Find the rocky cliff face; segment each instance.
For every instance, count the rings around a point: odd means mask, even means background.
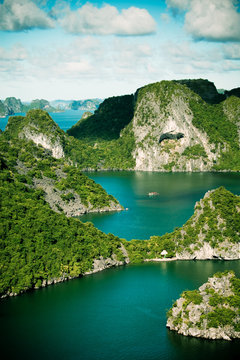
[[[207,171],[211,169],[218,156],[218,151],[215,151],[215,146],[210,143],[208,135],[193,125],[193,113],[189,105],[189,97],[195,97],[196,101],[198,100],[197,95],[195,95],[181,85],[167,82],[160,82],[162,83],[153,84],[139,90],[136,96],[136,103],[133,121],[133,128],[136,145],[133,155],[136,162],[135,170],[154,171]],[[183,134],[181,138],[172,139],[166,135],[174,135],[179,134]],[[159,143],[159,139],[165,135],[165,139]],[[194,149],[198,149],[197,153]]]
[[[196,203],[194,213],[190,219],[180,228],[176,228],[173,232],[160,236],[153,236],[148,240],[142,243],[140,248],[139,243],[133,241],[129,245],[132,251],[131,256],[133,262],[135,257],[139,257],[143,260],[148,261],[165,261],[164,253],[167,253],[167,260],[212,260],[216,259],[223,260],[235,260],[240,259],[240,197],[231,193],[222,187],[215,190],[209,191],[205,194],[203,199]]]
[[[116,255],[114,253],[111,257],[103,259],[102,255],[99,259],[95,259],[93,263],[93,269],[90,271],[85,273],[85,275],[87,275],[95,273],[112,267],[119,266],[126,264],[129,264],[130,260],[129,261],[128,253],[126,249],[122,243],[121,242],[120,250],[122,253],[124,260],[118,260]]]
[[[240,99],[235,96],[227,96],[217,92],[215,85],[207,80],[200,79],[194,80],[163,81],[145,86],[137,90],[135,95],[128,95],[109,98],[104,101],[93,115],[82,119],[66,133],[81,140],[88,147],[88,152],[92,154],[91,160],[84,162],[84,168],[118,168],[123,169],[127,168],[145,171],[185,171],[240,170],[240,164]]]
[[[51,151],[53,157],[59,159],[64,157],[64,150],[63,145],[65,141],[65,133],[59,127],[52,119],[46,111],[40,110],[30,110],[25,117],[19,116],[11,117],[8,122],[5,133],[9,136],[16,136],[23,139],[32,140],[36,145],[40,145],[46,149]]]
[[[47,134],[42,133],[40,129],[36,126],[35,129],[32,125],[31,127],[27,126],[25,126],[19,136],[20,138],[24,138],[28,140],[32,140],[36,145],[40,145],[44,148],[51,151],[53,157],[57,159],[63,158],[64,156],[64,152],[60,137],[56,137],[51,134],[45,135]]]
[[[176,258],[182,260],[197,259],[195,260],[218,259],[231,260],[240,259],[240,197],[232,194],[223,188],[220,188],[214,191],[208,191],[200,202],[196,203],[194,214],[182,228],[180,232],[182,239],[176,253]]]
[[[191,291],[185,291],[172,307],[168,313],[167,327],[171,330],[174,330],[183,335],[188,336],[200,337],[210,339],[221,339],[230,340],[234,338],[240,338],[240,312],[239,314],[240,304],[239,292],[240,286],[240,279],[236,278],[233,272],[217,273],[197,290]]]
[[[9,115],[16,114],[14,113],[19,113],[23,111],[23,104],[22,104],[20,99],[16,99],[15,97],[9,97],[5,99],[4,104],[6,109],[6,113]]]
[[[79,216],[87,213],[100,212],[121,211],[124,208],[117,202],[109,200],[109,205],[98,207],[94,206],[89,201],[88,204],[84,204],[80,196],[77,192],[70,188],[66,191],[62,191],[57,188],[54,180],[46,177],[44,177],[41,179],[34,178],[33,182],[36,189],[42,189],[45,193],[45,199],[50,206],[54,211],[59,213],[62,212],[68,217]],[[68,195],[72,197],[68,200],[66,200]]]

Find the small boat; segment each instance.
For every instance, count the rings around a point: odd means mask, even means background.
[[[156,196],[160,194],[156,192],[155,192],[150,192],[149,191],[148,196]]]

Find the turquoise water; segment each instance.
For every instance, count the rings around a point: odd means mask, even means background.
[[[90,221],[94,223],[96,227],[107,233],[112,233],[123,238],[129,239],[147,239],[152,235],[161,235],[167,232],[173,231],[175,227],[181,226],[193,215],[195,202],[200,200],[208,190],[216,188],[223,185],[229,190],[236,194],[240,194],[240,173],[158,173],[136,172],[98,172],[96,173],[88,173],[87,175],[103,186],[108,192],[116,197],[125,208],[130,210],[116,213],[90,214],[85,215],[80,218],[83,221]],[[148,193],[153,191],[160,194],[155,197],[149,197]]]
[[[201,360],[206,359],[235,359],[240,350],[240,341],[209,341],[201,339],[187,338],[169,331],[165,326],[166,322],[166,311],[179,296],[183,290],[199,287],[210,275],[220,270],[233,269],[240,275],[239,261],[232,262],[208,261],[179,261],[170,263],[147,264],[110,269],[97,274],[48,287],[13,298],[4,299],[0,300],[0,328],[1,350],[2,359],[26,359],[107,360],[151,360],[166,359],[170,360],[185,359]]]
[[[81,117],[82,115],[85,111],[81,110],[66,110],[68,111],[53,113],[49,113],[52,118],[60,127],[62,129],[65,131],[72,127]],[[3,118],[0,118],[0,129],[4,131],[8,121],[9,116],[7,116]],[[25,116],[25,113],[18,113],[14,115],[21,115]]]
[[[184,337],[166,329],[166,311],[184,290],[197,288],[210,276],[216,272],[232,268],[240,277],[240,261],[179,261],[170,263],[146,264],[111,269],[89,276],[30,292],[17,297],[0,300],[0,319],[1,359],[10,359],[108,360],[170,360],[235,359],[240,350],[240,341],[211,341]],[[150,236],[172,231],[176,226],[180,226],[192,215],[195,202],[201,198],[207,190],[223,185],[236,194],[240,194],[240,174],[212,173],[175,174],[134,172],[101,172],[88,175],[102,185],[108,192],[113,194],[128,211],[117,213],[88,215],[80,218],[85,221],[91,221],[100,229],[128,239],[136,238],[143,239]],[[74,111],[71,117],[65,113],[52,114],[59,126],[65,130],[78,121],[81,115]],[[151,198],[146,194],[153,191],[159,192],[158,196]]]

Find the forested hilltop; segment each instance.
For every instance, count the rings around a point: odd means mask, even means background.
[[[150,171],[206,171],[231,170],[236,171],[240,170],[240,151],[239,147],[240,119],[240,109],[239,88],[219,94],[213,84],[207,80],[193,80],[163,81],[145,86],[137,90],[135,94],[109,98],[105,100],[93,114],[84,115],[79,122],[66,132],[79,140],[78,153],[75,158],[81,168],[106,169],[128,169]],[[88,152],[88,157],[84,156]]]
[[[198,289],[191,291],[184,291],[179,299],[174,303],[172,308],[168,311],[167,316],[168,317],[167,326],[170,330],[174,330],[183,335],[188,336],[200,337],[210,339],[221,339],[230,340],[236,338],[240,338],[240,279],[236,277],[233,271],[228,271],[223,273],[217,273]]]
[[[69,165],[69,157],[57,158],[52,157],[52,150],[44,149],[41,145],[37,146],[33,141],[26,138],[27,132],[21,132],[32,124],[35,135],[37,130],[35,124],[29,120],[33,116],[38,124],[39,137],[43,135],[48,123],[54,126],[47,114],[36,110],[30,112],[27,118],[12,118],[5,132],[0,135],[0,192],[1,206],[0,219],[1,223],[0,236],[0,296],[15,295],[32,288],[37,288],[85,274],[102,270],[106,268],[132,262],[138,262],[163,258],[163,249],[167,253],[166,257],[178,259],[211,259],[215,258],[224,259],[239,259],[240,207],[240,197],[234,195],[223,188],[210,192],[196,205],[194,214],[186,224],[172,233],[161,236],[154,236],[145,241],[139,240],[126,241],[110,234],[107,235],[98,230],[90,223],[83,224],[80,220],[66,216],[67,213],[60,203],[54,208],[49,200],[47,192],[43,185],[46,181],[51,182],[55,192],[67,203],[72,201],[78,194],[80,198],[97,206],[105,206],[107,201],[112,201],[116,203],[115,199],[107,195],[104,190],[79,172],[78,168]],[[51,142],[60,141],[64,134],[58,129],[57,140],[53,138]],[[16,128],[19,121],[20,127]]]
[[[74,166],[70,158],[64,154],[65,149],[68,148],[68,140],[65,134],[51,118],[47,113],[41,110],[30,110],[25,117],[19,116],[11,117],[8,122],[6,129],[0,138],[0,153],[3,163],[5,163],[19,181],[27,186],[43,191],[45,199],[53,210],[64,213],[68,216],[76,216],[88,212],[119,210],[123,209],[113,196],[107,194],[103,188],[81,172],[78,167]]]
[[[196,204],[193,216],[180,228],[176,228],[172,233],[161,236],[153,236],[148,240],[132,240],[128,242],[110,234],[107,235],[98,230],[90,223],[83,224],[80,220],[70,217],[88,211],[99,211],[120,210],[121,206],[114,197],[108,194],[98,185],[81,172],[78,159],[87,160],[89,145],[80,147],[81,142],[67,135],[56,125],[48,114],[42,110],[30,110],[25,117],[19,116],[11,117],[5,131],[0,134],[0,197],[1,205],[0,220],[1,224],[0,233],[0,296],[19,294],[27,289],[36,288],[114,266],[132,262],[138,262],[162,259],[164,257],[175,259],[239,259],[240,209],[240,198],[223,188],[208,192],[202,200]],[[124,135],[110,141],[112,148],[108,148],[108,155],[122,139],[123,146],[119,157],[115,151],[116,159],[120,162],[129,144],[128,137]],[[122,130],[118,127],[113,128],[108,137],[131,128],[131,122]],[[131,113],[115,112],[124,118],[127,113],[129,121]],[[98,146],[95,139],[93,148]],[[133,97],[128,97],[128,102],[132,101]],[[225,101],[232,101],[231,97]]]

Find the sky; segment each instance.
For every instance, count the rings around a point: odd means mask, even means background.
[[[0,100],[12,96],[28,101],[38,98],[43,98],[48,100],[100,98],[133,93],[140,87],[155,82],[163,80],[204,78],[214,82],[217,88],[230,89],[240,86],[240,0],[127,0],[85,1],[75,0],[71,1],[57,0],[0,0]]]

